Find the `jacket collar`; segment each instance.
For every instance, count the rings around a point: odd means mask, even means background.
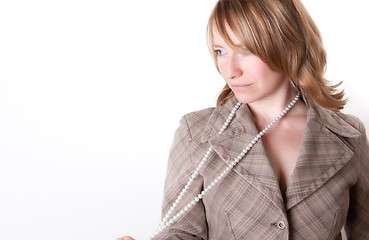
[[[329,110],[325,109],[314,103],[310,97],[306,94],[302,93],[302,98],[308,108],[308,118],[307,116],[308,121],[313,119],[320,122],[322,126],[330,130],[337,135],[344,137],[356,138],[362,135],[358,130],[353,127],[342,118],[342,113],[333,112]]]
[[[247,181],[279,207],[288,209],[294,206],[310,195],[325,183],[349,161],[353,156],[353,152],[344,140],[344,138],[356,138],[361,135],[359,131],[354,128],[336,113],[326,110],[315,104],[311,100],[305,96],[304,100],[308,107],[307,122],[302,145],[297,162],[286,191],[286,202],[284,203],[277,178],[266,154],[261,140],[255,145],[239,163],[232,170]],[[240,107],[231,123],[223,134],[219,135],[218,132],[221,127],[238,100],[234,97],[221,106],[215,109],[209,119],[205,127],[202,138],[202,142],[208,142],[226,164],[231,163],[237,156],[253,139],[258,133],[252,118],[249,108],[244,104]]]

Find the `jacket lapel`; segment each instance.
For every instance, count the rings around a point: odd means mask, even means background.
[[[354,154],[349,145],[345,142],[345,138],[355,138],[361,136],[360,132],[346,122],[335,113],[325,110],[310,102],[309,104],[307,124],[305,130],[304,137],[295,169],[292,175],[286,191],[286,209],[288,210],[309,196],[317,190],[333,176],[344,166],[351,160]]]
[[[296,166],[287,188],[285,205],[280,189],[278,180],[268,159],[261,141],[259,141],[233,169],[235,173],[248,182],[280,208],[288,210],[309,196],[318,189],[342,168],[353,156],[353,152],[345,141],[344,138],[356,138],[360,136],[360,132],[343,120],[338,114],[324,110],[308,100],[304,99],[308,106],[308,117],[303,140]],[[224,133],[220,135],[218,133],[232,109],[237,102],[236,98],[232,98],[222,106],[215,109],[210,118],[205,128],[202,138],[202,142],[207,142],[212,146],[214,150],[227,165],[231,163],[238,155],[253,139],[258,133],[247,105],[243,104],[237,112],[234,118]]]
[[[224,133],[219,136],[218,132],[227,118],[233,107],[237,102],[235,98],[233,98],[224,105],[215,109],[205,128],[202,142],[208,142],[212,146],[214,150],[227,165],[231,163],[250,143],[258,133],[247,105],[243,104],[236,113],[235,117]],[[279,207],[284,209],[283,198],[281,194],[278,181],[267,157],[261,141],[259,141],[233,169],[233,171],[257,189]]]

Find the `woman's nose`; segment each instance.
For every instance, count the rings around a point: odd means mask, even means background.
[[[241,66],[240,60],[237,55],[231,55],[227,60],[226,66],[226,70],[227,74],[226,75],[227,79],[235,79],[241,76],[242,76],[243,72]]]

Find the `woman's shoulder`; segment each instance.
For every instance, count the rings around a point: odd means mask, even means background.
[[[365,134],[365,128],[363,122],[357,117],[353,115],[339,111],[335,112],[324,108],[318,105],[313,103],[309,103],[309,110],[308,117],[310,114],[310,118],[314,118],[321,122],[323,126],[324,126],[334,133],[343,137],[353,138],[357,138],[363,134]]]
[[[356,138],[362,135],[366,135],[365,126],[363,122],[356,116],[348,113],[340,112],[332,112],[330,113],[331,117],[329,123],[334,126],[340,131],[343,136]]]
[[[365,134],[365,126],[363,122],[356,116],[351,114],[339,112],[337,113],[336,113],[339,117],[351,126],[360,132],[360,133]]]
[[[207,121],[213,113],[216,108],[217,107],[211,107],[207,108],[191,112],[188,113],[183,116],[189,123],[194,124],[202,124],[205,120],[205,124]]]
[[[209,123],[213,123],[212,121],[216,119],[221,115],[227,117],[238,101],[235,97],[232,98],[227,100],[226,102],[219,106],[215,107],[211,107],[196,111],[191,112],[184,115],[183,117],[188,123],[190,127],[204,127]]]
[[[308,108],[308,120],[313,119],[317,120],[324,126],[334,133],[343,137],[353,138],[357,138],[366,134],[365,128],[364,124],[358,117],[351,114],[340,111],[333,111],[325,108],[314,102],[307,94],[303,94],[304,101]]]
[[[195,136],[201,134],[205,128],[208,123],[209,120],[213,114],[215,109],[217,108],[213,107],[210,107],[204,109],[191,112],[188,113],[183,116],[180,122],[181,127],[186,127],[192,136]]]

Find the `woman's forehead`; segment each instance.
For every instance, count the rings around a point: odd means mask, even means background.
[[[213,45],[214,47],[219,46],[223,46],[221,45],[226,44],[236,48],[243,48],[245,47],[243,42],[231,28],[227,23],[225,23],[223,29],[223,31],[218,28],[215,23],[212,25]]]

